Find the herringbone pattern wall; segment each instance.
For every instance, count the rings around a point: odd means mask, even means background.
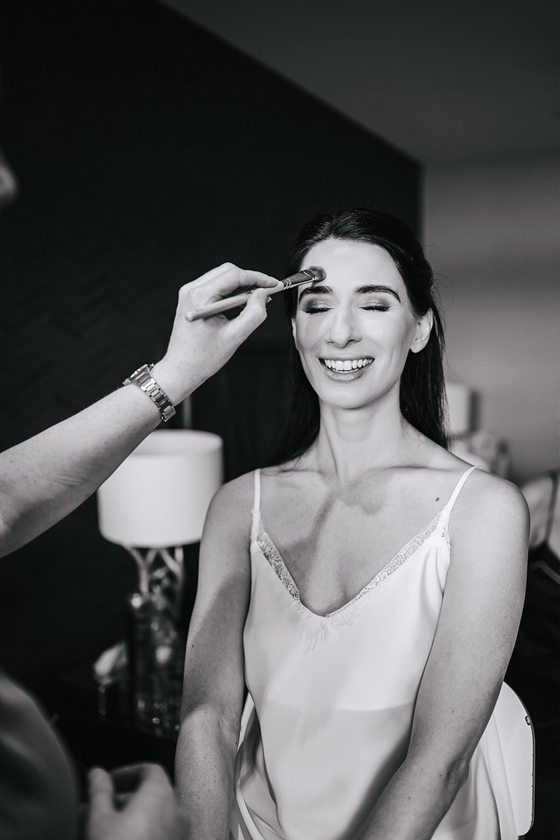
[[[115,387],[132,369],[163,354],[180,285],[225,260],[281,275],[290,240],[303,220],[319,209],[368,203],[393,212],[417,227],[419,169],[415,163],[270,72],[151,0],[31,0],[3,5],[0,14],[0,65],[2,69],[0,143],[21,184],[20,197],[0,218],[2,397],[0,445],[4,449],[87,405]],[[98,537],[93,499],[49,534],[10,558],[0,569],[0,657],[26,682],[40,689],[47,678],[78,660],[90,660],[122,632],[122,595],[135,581],[127,556]],[[226,440],[226,466],[229,477],[255,466],[266,452],[284,399],[285,335],[280,303],[274,302],[269,319],[231,363],[194,397],[194,425],[219,432]]]

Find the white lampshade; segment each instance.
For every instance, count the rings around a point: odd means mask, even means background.
[[[100,532],[108,541],[127,546],[161,548],[184,545],[200,540],[209,503],[222,482],[222,439],[211,433],[189,430],[168,430],[155,432],[148,436],[98,490],[98,511]]]

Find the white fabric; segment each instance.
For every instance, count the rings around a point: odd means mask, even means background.
[[[406,755],[417,691],[436,631],[450,558],[448,531],[449,515],[470,468],[461,478],[449,502],[435,519],[403,548],[356,598],[326,617],[316,616],[301,604],[297,588],[260,519],[260,474],[256,473],[251,547],[252,593],[244,633],[245,670],[249,694],[244,711],[236,769],[236,803],[231,823],[231,838],[243,840],[353,840],[363,820]],[[469,776],[433,837],[442,840],[510,840],[517,837],[496,726],[492,717],[471,761]]]

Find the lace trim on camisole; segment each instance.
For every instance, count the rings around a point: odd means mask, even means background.
[[[263,526],[259,510],[253,509],[254,534],[253,538],[280,581],[293,599],[294,604],[303,620],[300,631],[300,638],[305,647],[305,652],[312,650],[316,644],[325,641],[331,629],[337,630],[344,626],[352,625],[368,604],[379,595],[388,583],[390,576],[414,554],[435,531],[445,509],[439,512],[430,523],[413,537],[380,571],[356,596],[339,608],[323,616],[312,612],[301,601],[299,590],[274,543]],[[446,538],[448,517],[446,515],[441,535]]]
[[[407,542],[397,553],[354,598],[339,608],[323,616],[312,612],[301,601],[299,590],[273,541],[263,526],[260,510],[260,473],[255,474],[255,502],[252,511],[251,540],[257,544],[263,555],[284,587],[292,597],[294,605],[302,619],[300,630],[300,640],[304,643],[306,653],[313,649],[317,643],[325,641],[331,630],[337,630],[344,626],[352,625],[368,604],[383,591],[389,582],[391,575],[416,553],[441,524],[440,536],[444,539],[448,551],[450,551],[449,527],[449,519],[457,497],[465,481],[476,467],[472,467],[461,476],[450,499],[443,509],[422,529]]]

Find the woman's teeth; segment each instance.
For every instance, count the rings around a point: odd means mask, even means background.
[[[337,360],[323,359],[321,360],[326,367],[332,370],[340,372],[355,370],[372,364],[373,360],[372,358],[362,358],[364,359],[344,360]]]

